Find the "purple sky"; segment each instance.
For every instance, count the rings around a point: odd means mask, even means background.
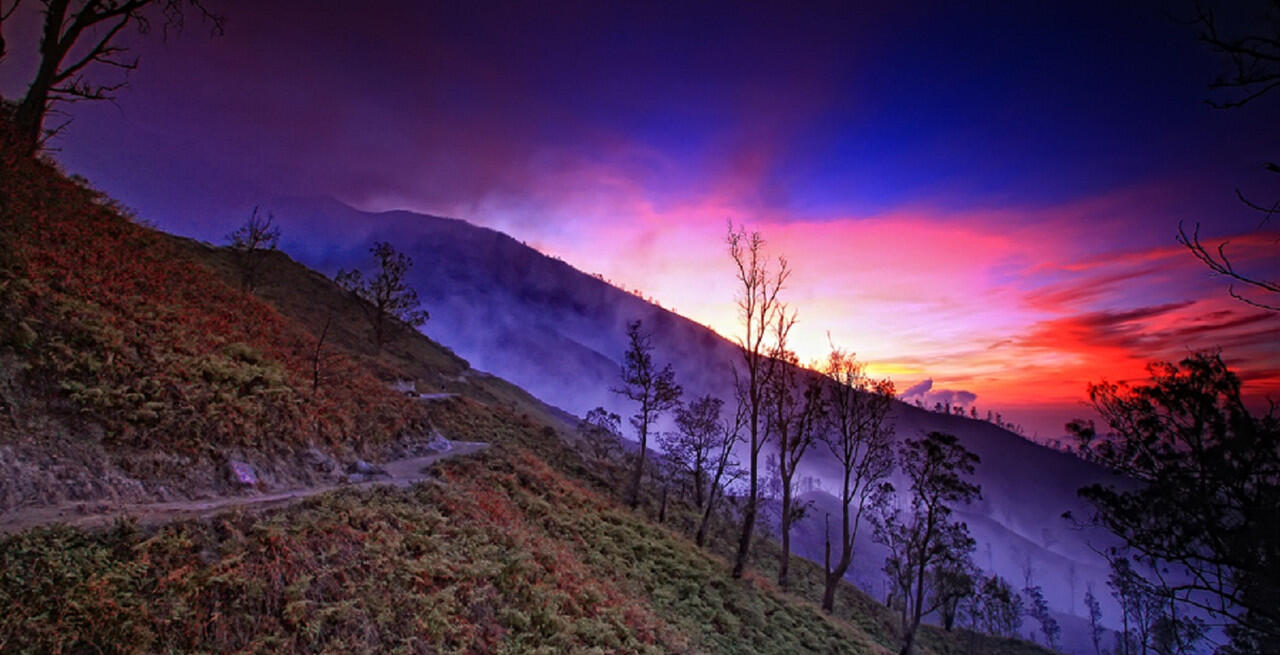
[[[217,241],[255,204],[282,196],[327,195],[371,211],[398,208],[457,217],[507,232],[588,272],[600,272],[726,334],[733,333],[732,275],[720,241],[727,219],[759,229],[797,270],[789,297],[801,315],[796,334],[801,357],[817,357],[830,334],[905,388],[928,378],[936,390],[975,392],[978,402],[1049,430],[1077,407],[1088,381],[1140,377],[1145,360],[1180,356],[1191,348],[1222,347],[1256,394],[1280,395],[1280,321],[1238,303],[1173,241],[1179,221],[1201,222],[1210,238],[1232,238],[1232,251],[1247,270],[1275,279],[1277,224],[1266,225],[1234,199],[1235,188],[1270,203],[1280,197],[1276,176],[1260,166],[1280,154],[1280,93],[1234,111],[1213,110],[1202,102],[1220,63],[1168,14],[1190,10],[1137,3],[1025,3],[1009,12],[968,7],[823,4],[793,13],[774,6],[655,4],[319,3],[215,2],[227,19],[225,36],[214,39],[194,23],[181,38],[133,37],[143,63],[116,104],[76,105],[57,158],[167,230]],[[12,54],[0,67],[0,93],[13,98],[29,75],[35,23],[30,15],[5,28]],[[315,243],[342,241],[341,234],[315,233]]]

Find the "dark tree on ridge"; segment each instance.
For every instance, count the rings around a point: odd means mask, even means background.
[[[639,439],[639,452],[633,474],[628,500],[630,507],[634,508],[638,505],[648,446],[648,437],[655,422],[662,414],[678,406],[682,388],[675,382],[671,364],[659,369],[653,359],[652,335],[642,330],[642,321],[636,320],[628,324],[627,333],[629,344],[620,373],[622,385],[612,390],[639,404],[637,411],[631,418],[631,424],[636,428]]]
[[[377,263],[377,272],[367,279],[359,270],[340,270],[334,279],[340,286],[359,300],[373,331],[373,340],[378,353],[393,339],[396,330],[406,326],[415,328],[424,324],[429,318],[428,312],[421,310],[417,292],[407,284],[406,276],[413,263],[407,255],[399,252],[388,242],[376,242],[370,249]]]
[[[246,222],[228,235],[227,239],[234,253],[241,272],[241,289],[250,293],[255,289],[261,267],[269,253],[276,250],[281,233],[279,227],[273,225],[274,216],[268,212],[264,218],[259,212],[259,208],[255,206]]]

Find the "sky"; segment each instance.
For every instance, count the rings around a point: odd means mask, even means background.
[[[331,196],[363,210],[408,209],[492,226],[578,267],[637,290],[729,337],[736,333],[733,272],[723,240],[729,223],[761,232],[772,255],[786,257],[793,272],[784,298],[799,314],[793,344],[803,360],[817,359],[834,341],[926,400],[963,399],[1051,435],[1080,410],[1089,382],[1141,379],[1146,362],[1218,347],[1243,376],[1252,398],[1280,397],[1280,319],[1227,297],[1225,287],[1175,242],[1179,224],[1195,225],[1248,273],[1277,279],[1280,226],[1241,205],[1234,192],[1269,203],[1280,199],[1280,177],[1261,168],[1280,152],[1280,91],[1235,111],[1215,110],[1203,102],[1222,63],[1195,40],[1187,3],[1013,3],[1001,8],[918,3],[703,4],[699,3],[313,3],[210,2],[227,20],[223,37],[192,20],[182,35],[128,35],[142,63],[116,102],[75,105],[55,158],[166,230],[217,241],[256,204],[281,196]],[[5,27],[11,55],[0,67],[0,92],[12,98],[29,76],[36,24],[29,15]],[[1247,12],[1223,19],[1248,24]],[[342,238],[317,232],[317,243]]]

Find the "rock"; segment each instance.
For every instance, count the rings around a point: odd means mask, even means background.
[[[227,464],[229,474],[232,481],[241,486],[256,486],[258,483],[258,477],[252,466],[245,462],[237,460],[230,459]]]
[[[303,458],[307,465],[313,469],[320,472],[329,473],[333,472],[338,467],[337,463],[332,457],[316,448],[313,447],[306,450],[303,454]]]
[[[386,471],[363,460],[357,460],[349,465],[347,471],[352,474],[358,474],[371,477],[377,475],[387,475]]]
[[[391,385],[392,389],[405,395],[411,397],[417,397],[418,395],[415,381],[411,379],[399,379],[392,382]]]
[[[453,443],[449,440],[437,434],[435,438],[425,446],[434,453],[442,453],[447,452],[452,449]]]

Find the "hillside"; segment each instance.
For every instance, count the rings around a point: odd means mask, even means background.
[[[390,240],[417,262],[410,274],[432,316],[423,331],[478,367],[510,380],[547,402],[579,416],[600,404],[626,417],[634,410],[608,389],[616,383],[628,320],[641,319],[653,331],[656,360],[671,363],[687,395],[710,393],[727,400],[732,397],[731,365],[739,358],[734,345],[709,329],[545,255],[504,234],[459,220],[398,211],[373,214],[359,211],[330,199],[287,199],[268,204],[282,229],[285,248],[308,266],[332,274],[342,267],[365,266],[368,247],[375,240]],[[983,501],[968,509],[966,519],[979,526],[979,565],[1019,582],[1029,561],[1055,609],[1080,611],[1085,584],[1105,589],[1107,566],[1091,547],[1109,543],[1106,533],[1075,530],[1060,518],[1063,512],[1088,513],[1076,496],[1077,488],[1110,476],[1098,466],[1033,443],[992,423],[923,410],[898,402],[893,413],[898,438],[910,438],[934,429],[958,435],[966,447],[983,457],[975,478],[984,487]],[[880,558],[873,547],[856,561],[850,576],[870,590],[879,589]],[[819,447],[801,472],[834,489],[835,464]],[[821,540],[798,543],[797,551],[820,560]],[[798,529],[813,535],[820,534],[820,514]],[[1103,599],[1105,616],[1116,616],[1109,599]]]
[[[322,371],[314,367],[315,336],[268,305],[247,296],[180,255],[165,236],[122,217],[109,200],[34,162],[6,162],[3,184],[3,270],[0,274],[0,405],[8,418],[0,427],[0,510],[73,501],[164,499],[224,492],[238,484],[225,473],[234,461],[252,467],[263,486],[305,483],[324,473],[314,465],[325,461],[377,456],[397,441],[427,435],[426,417],[412,402],[388,390],[366,367],[338,352],[324,359]]]
[[[0,523],[18,511],[70,502],[97,505],[261,493],[338,477],[348,461],[392,458],[439,436],[491,444],[482,454],[436,463],[429,480],[408,488],[352,487],[265,511],[240,510],[150,528],[122,520],[104,532],[52,524],[0,538],[0,648],[6,652],[762,652],[886,653],[894,642],[889,611],[848,585],[837,617],[823,616],[811,600],[817,568],[797,561],[797,594],[780,593],[765,581],[773,546],[764,540],[756,559],[762,575],[733,581],[721,555],[697,549],[679,531],[622,508],[613,495],[612,470],[586,465],[564,433],[573,418],[494,376],[472,370],[465,361],[422,335],[412,335],[380,356],[365,352],[357,315],[337,286],[281,254],[273,259],[274,281],[254,296],[232,286],[225,252],[165,235],[127,218],[109,200],[43,164],[0,156],[0,328],[3,476]],[[937,653],[952,653],[974,644],[983,652],[1038,653],[1028,644],[932,631],[923,639]],[[232,461],[249,464],[258,476],[254,485],[237,481],[228,468]],[[416,400],[390,388],[397,379],[438,397]],[[332,346],[319,347],[316,326],[332,316]]]

